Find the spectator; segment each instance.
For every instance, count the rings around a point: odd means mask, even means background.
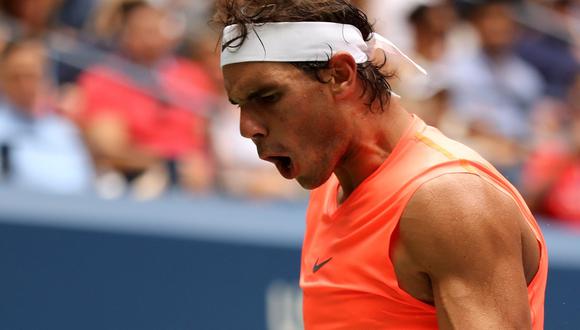
[[[573,0],[553,0],[551,1],[544,1],[545,5],[538,5],[530,2],[522,16],[533,28],[528,29],[518,44],[518,53],[527,61],[539,70],[546,82],[546,94],[553,98],[564,99],[566,93],[574,81],[576,71],[580,69],[580,38],[580,21],[579,16],[575,16]]]
[[[11,28],[13,37],[17,38],[34,37],[44,37],[50,30],[53,25],[54,20],[59,4],[59,0],[0,0],[0,7]]]
[[[418,5],[428,2],[430,0],[367,0],[362,7],[364,8],[374,26],[376,31],[393,41],[400,48],[408,52],[412,47],[412,33],[410,27],[407,23],[407,18],[410,11]]]
[[[187,37],[194,40],[203,38],[207,35],[203,32],[207,32],[207,22],[213,11],[215,0],[198,0],[194,1],[188,0],[158,0],[156,3],[163,7],[166,10],[171,13],[172,17],[180,27],[180,30],[183,30]]]
[[[575,225],[580,226],[580,182],[580,73],[577,73],[576,84],[573,84],[568,97],[567,108],[570,120],[563,120],[560,127],[567,134],[561,135],[553,135],[551,139],[545,139],[537,148],[527,163],[524,169],[522,184],[523,191],[532,211]]]
[[[178,184],[189,189],[200,191],[208,189],[212,183],[212,169],[206,132],[205,113],[210,109],[209,98],[214,91],[212,83],[200,66],[172,55],[172,51],[176,41],[172,32],[172,23],[165,12],[143,1],[124,1],[117,9],[121,29],[116,34],[116,57],[112,56],[102,64],[92,67],[80,77],[79,83],[83,106],[77,118],[84,131],[100,172],[105,173],[111,170],[121,173],[130,184],[137,177],[154,173],[158,184],[142,196],[151,197],[159,195],[171,184]]]
[[[4,30],[9,39],[33,37],[42,40],[47,46],[51,78],[61,86],[74,81],[80,72],[77,58],[84,58],[79,46],[81,42],[80,30],[82,25],[78,18],[87,17],[91,10],[91,0],[0,0],[0,7],[2,14],[0,22],[0,30]],[[88,61],[83,59],[84,63]]]
[[[442,5],[451,5],[452,2],[456,6],[463,1],[470,2],[474,0],[367,0],[363,0],[363,7],[366,11],[374,25],[375,30],[391,40],[400,48],[406,51],[410,51],[413,49],[415,40],[413,22],[409,21],[409,17],[413,12],[422,7],[440,7],[436,11],[444,11],[448,13],[450,8],[442,8]],[[447,15],[448,21],[431,22],[440,26],[450,25],[451,31],[447,42],[451,48],[449,51],[453,52],[457,51],[462,54],[471,53],[476,46],[476,42],[473,30],[469,24],[465,24]]]
[[[528,123],[531,110],[542,95],[543,83],[540,76],[534,69],[515,54],[514,49],[516,34],[516,26],[512,16],[512,7],[505,1],[495,0],[476,5],[471,12],[470,18],[480,38],[480,49],[475,55],[468,55],[455,59],[450,69],[450,82],[453,107],[457,114],[468,126],[466,142],[480,152],[513,182],[517,184],[521,163],[525,154],[524,144],[530,133]]]
[[[408,17],[413,33],[412,48],[409,54],[417,63],[427,70],[428,75],[424,75],[415,70],[404,70],[397,75],[402,78],[395,81],[394,88],[402,97],[402,104],[408,109],[416,113],[429,124],[440,127],[442,118],[447,115],[449,105],[446,79],[449,63],[449,34],[455,22],[455,16],[454,9],[448,1],[442,0],[424,0],[412,7]]]
[[[56,113],[49,96],[50,89],[46,73],[45,51],[41,43],[34,41],[17,41],[8,45],[2,54],[0,60],[0,89],[2,93],[0,104],[0,143],[2,147],[2,158],[4,181],[19,187],[58,193],[78,193],[88,191],[91,185],[92,173],[91,163],[80,138],[73,124]]]

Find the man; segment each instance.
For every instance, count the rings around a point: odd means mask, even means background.
[[[93,172],[91,160],[79,134],[74,125],[55,111],[55,105],[50,99],[50,92],[53,92],[47,77],[46,51],[41,42],[31,39],[12,41],[0,55],[0,146],[2,150],[0,159],[1,165],[0,181],[25,189],[64,194],[89,192],[92,184]]]
[[[113,56],[90,68],[79,77],[79,86],[83,102],[77,118],[86,135],[86,139],[96,161],[99,172],[107,173],[111,171],[123,174],[136,196],[142,198],[153,198],[163,193],[172,184],[196,191],[205,191],[211,187],[213,174],[208,142],[206,120],[202,114],[210,109],[210,96],[214,87],[205,72],[197,65],[172,53],[177,37],[171,33],[175,28],[165,11],[145,1],[137,0],[128,0],[120,2],[116,10],[120,23],[115,37],[117,57]],[[143,183],[148,176],[155,183],[140,189],[139,182]]]
[[[284,177],[297,180],[304,188],[313,189],[307,216],[307,226],[303,248],[301,278],[304,295],[304,321],[307,329],[541,329],[543,325],[543,308],[547,269],[546,247],[538,226],[518,193],[491,165],[470,149],[445,137],[438,131],[404,110],[391,94],[387,73],[407,60],[386,48],[387,56],[380,56],[384,39],[374,33],[365,15],[346,0],[234,1],[219,3],[215,19],[224,26],[222,61],[225,86],[231,101],[240,106],[240,132],[256,144],[260,158],[274,163]]]
[[[532,131],[530,125],[531,113],[542,98],[544,88],[541,76],[534,68],[524,61],[514,52],[518,27],[514,17],[513,9],[508,0],[490,0],[470,5],[467,15],[481,43],[474,53],[457,56],[448,62],[454,65],[448,69],[448,86],[454,115],[463,119],[468,128],[462,140],[475,147],[485,158],[491,162],[512,182],[519,183],[519,176],[530,140]]]

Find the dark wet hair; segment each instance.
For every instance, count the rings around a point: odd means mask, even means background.
[[[366,42],[372,38],[373,28],[365,13],[353,5],[347,0],[219,0],[216,6],[216,12],[212,21],[220,28],[236,24],[240,26],[240,36],[224,44],[222,50],[228,47],[236,48],[243,44],[249,32],[246,25],[273,22],[299,22],[312,21],[329,22],[352,25],[359,29]],[[392,75],[385,76],[381,71],[386,63],[386,57],[383,63],[375,64],[368,61],[364,63],[357,64],[357,70],[358,76],[362,83],[363,91],[361,96],[366,97],[368,106],[378,101],[382,109],[389,100],[391,87],[387,79],[392,77]],[[325,83],[320,74],[321,70],[329,68],[329,60],[325,61],[288,62],[319,81]],[[332,49],[327,58],[332,58]]]

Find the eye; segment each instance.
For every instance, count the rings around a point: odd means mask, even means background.
[[[261,103],[265,103],[269,104],[277,102],[280,98],[280,94],[276,93],[273,94],[272,94],[261,96],[259,98],[259,102]]]

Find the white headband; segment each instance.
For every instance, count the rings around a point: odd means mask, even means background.
[[[359,29],[351,25],[327,22],[277,22],[247,25],[248,33],[246,38],[241,44],[241,40],[233,40],[240,36],[239,25],[229,25],[223,30],[222,45],[231,44],[223,49],[221,56],[221,66],[244,62],[295,62],[328,61],[333,54],[342,51],[350,53],[357,64],[370,61],[382,64],[385,53],[387,57],[387,71],[397,68],[405,63],[410,64],[425,75],[425,70],[413,61],[391,42],[377,33],[373,33],[370,41],[365,42]]]

